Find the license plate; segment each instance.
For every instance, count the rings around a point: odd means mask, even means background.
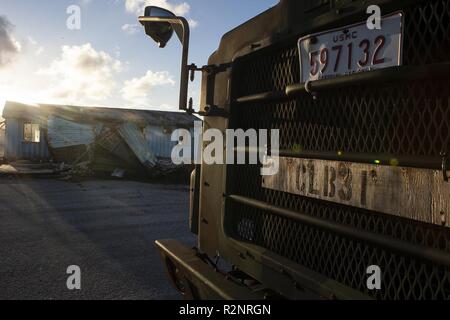
[[[300,55],[301,73],[301,82],[311,81],[373,70],[378,69],[402,65],[403,15],[401,12],[381,18],[381,29],[370,30],[367,26],[367,22],[361,23],[311,35],[301,38],[298,43]]]
[[[450,218],[450,183],[444,181],[442,171],[436,170],[344,162],[281,157],[279,161],[279,169],[277,174],[263,177],[263,188],[284,192],[321,200],[369,210],[435,224],[449,226]]]

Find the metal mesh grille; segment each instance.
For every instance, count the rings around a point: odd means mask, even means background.
[[[424,83],[410,81],[389,86],[381,84],[374,87],[357,86],[323,93],[316,100],[306,97],[283,102],[269,102],[232,106],[231,127],[246,129],[250,128],[280,129],[281,149],[299,149],[317,151],[338,151],[418,156],[438,156],[440,151],[450,151],[450,82],[437,80]],[[450,269],[347,238],[241,205],[229,203],[227,207],[226,223],[228,231],[240,240],[254,243],[346,285],[380,299],[450,299]],[[420,223],[404,219],[280,192],[263,189],[258,166],[229,166],[228,192],[253,198],[278,206],[412,243],[441,250],[450,254],[450,229]],[[450,61],[450,0],[424,1],[418,6],[404,9],[405,15],[404,64],[417,65]],[[236,67],[235,96],[243,96],[264,92],[282,90],[288,85],[299,82],[299,59],[295,41],[285,46],[262,50],[241,60],[241,64]],[[383,287],[381,291],[368,291],[366,285],[366,268],[371,265],[379,265],[383,271]]]
[[[416,6],[406,8],[402,10],[405,16],[405,25],[403,49],[403,65],[422,65],[450,61],[450,0],[431,0]],[[244,96],[264,92],[284,90],[287,85],[298,83],[300,79],[299,55],[296,41],[283,47],[271,48],[269,54],[264,50],[247,57],[241,69],[243,75],[236,96]]]
[[[248,104],[240,107],[236,116],[236,127],[244,129],[253,128],[280,129],[280,149],[295,149],[321,151],[337,151],[361,153],[384,153],[397,155],[438,156],[441,151],[450,150],[450,83],[438,80],[425,82],[412,82],[387,86],[361,86],[329,91],[320,94],[317,100],[307,95],[293,100],[278,103],[268,102]]]
[[[287,220],[283,218],[250,208],[233,204],[232,208],[235,213],[233,219],[237,224],[241,240],[248,241],[261,246],[284,257],[288,257],[295,262],[341,283],[379,299],[450,299],[450,280],[448,268],[434,265],[406,256],[399,255],[392,252],[357,241]],[[366,284],[367,276],[366,271],[367,267],[373,265],[381,266],[382,274],[382,291],[368,291]],[[392,223],[394,228],[401,229],[400,224]],[[391,226],[383,226],[387,229]]]
[[[271,214],[261,210],[230,202],[227,208],[226,224],[229,232],[238,239],[258,245],[346,285],[379,299],[450,299],[450,270],[442,266],[430,264],[424,261],[386,250],[363,242],[350,239]],[[272,190],[261,189],[262,182],[258,166],[239,166],[232,169],[235,180],[230,186],[234,193],[306,214],[411,243],[444,251],[450,254],[450,229],[425,224],[397,217],[380,214],[361,209],[339,205]],[[379,265],[382,270],[382,291],[368,291],[366,284],[367,277],[366,268],[372,265]]]
[[[405,17],[404,59],[404,63],[410,65],[421,65],[449,61],[450,39],[450,2],[447,0],[431,0],[416,6],[404,9]]]
[[[255,94],[263,92],[277,91],[284,90],[289,85],[300,82],[300,63],[298,50],[296,46],[292,46],[279,48],[267,55],[263,51],[245,59],[242,64],[239,70],[241,74],[239,87],[237,89],[237,96],[243,96]]]

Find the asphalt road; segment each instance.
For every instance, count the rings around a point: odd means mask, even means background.
[[[55,180],[37,180],[1,177],[0,185],[0,299],[178,299],[179,295],[171,287],[161,264],[159,254],[153,245],[156,239],[176,238],[191,246],[195,245],[195,240],[188,230],[188,208],[189,194],[186,186],[160,185],[121,181],[91,181],[79,183],[64,182]],[[67,289],[67,268],[74,264],[81,268],[81,290],[71,291]]]

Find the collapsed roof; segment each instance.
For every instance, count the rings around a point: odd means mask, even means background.
[[[143,126],[147,125],[166,126],[181,128],[192,128],[193,122],[201,120],[196,117],[187,113],[131,109],[112,108],[100,107],[88,107],[61,105],[43,104],[25,104],[16,102],[6,101],[3,113],[3,118],[36,118],[47,117],[51,115],[59,117],[76,122],[81,121],[85,123],[93,123],[98,122],[109,123],[113,125],[127,122],[131,122]]]

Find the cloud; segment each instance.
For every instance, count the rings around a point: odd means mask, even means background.
[[[92,100],[98,101],[103,100],[111,96],[114,91],[116,84],[114,77],[122,70],[122,63],[103,51],[98,51],[93,48],[90,43],[79,46],[63,46],[61,57],[55,60],[47,67],[38,71],[38,75],[50,77],[53,81],[47,93],[47,95],[61,102],[74,103]]]
[[[198,21],[191,19],[189,19],[188,22],[191,28],[196,28],[198,25]]]
[[[139,78],[134,78],[130,80],[125,81],[122,90],[121,89],[122,98],[127,101],[139,104],[143,104],[146,103],[149,97],[149,94],[154,87],[159,86],[170,85],[174,85],[175,83],[169,72],[165,71],[154,72],[149,70],[143,77]]]
[[[45,51],[45,48],[42,46],[40,46],[36,49],[35,53],[38,57],[39,56]]]
[[[156,6],[164,8],[172,12],[176,15],[180,16],[184,16],[189,13],[190,9],[190,5],[186,2],[182,2],[174,3],[172,1],[164,0],[125,0],[125,6],[127,11],[135,14],[139,16],[144,15],[144,10],[146,6]]]
[[[30,36],[26,39],[28,40],[28,44],[32,47],[33,47],[34,53],[36,56],[40,56],[45,50],[45,48],[38,43],[33,37]],[[24,50],[27,51],[27,48]]]
[[[28,39],[27,37],[29,43],[32,45],[37,46],[38,44],[38,43],[33,37],[29,36],[28,35]]]
[[[124,24],[121,29],[126,33],[132,35],[138,33],[140,29],[140,26],[137,24]]]
[[[14,38],[12,34],[13,26],[5,16],[0,16],[0,68],[12,63],[21,50],[21,44]]]

